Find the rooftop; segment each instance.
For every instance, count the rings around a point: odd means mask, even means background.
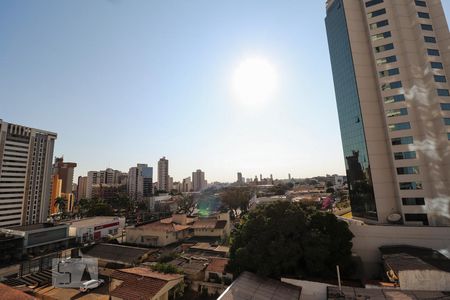
[[[219,300],[277,300],[281,299],[286,300],[300,300],[301,288],[279,281],[267,278],[260,277],[252,273],[244,272],[236,279],[218,299]]]
[[[97,258],[114,262],[121,262],[131,264],[139,260],[143,256],[148,253],[156,251],[156,250],[121,245],[113,244],[109,244],[104,243],[100,244],[97,244],[90,248],[83,250],[83,253],[89,256]]]
[[[143,267],[135,267],[133,268],[122,269],[118,270],[118,271],[130,274],[138,275],[142,277],[152,278],[167,281],[178,280],[183,278],[184,276],[180,274],[166,274],[153,271],[150,269]]]
[[[77,220],[69,222],[68,224],[73,227],[83,227],[97,225],[97,224],[111,221],[115,221],[119,222],[120,218],[119,218],[115,216],[96,216],[98,217],[94,217]]]
[[[62,226],[64,226],[67,224],[62,224],[44,223],[37,223],[39,224],[34,224],[18,226],[10,227],[6,228],[6,229],[18,231],[30,231],[42,229],[46,228],[50,228]]]
[[[172,223],[163,223],[160,221],[156,221],[156,222],[140,225],[139,225],[133,228],[140,230],[150,230],[166,232],[173,232],[182,231],[190,228],[190,225],[180,225]]]
[[[225,258],[213,258],[210,263],[206,269],[206,271],[218,273],[225,273],[225,268],[229,261],[229,259]]]
[[[439,300],[448,299],[450,297],[447,293],[430,291],[408,291],[396,289],[366,289],[362,288],[342,287],[342,295],[339,291],[338,287],[327,287],[327,300],[350,299],[363,299],[370,300],[368,299],[379,300],[387,299],[410,300],[412,299],[417,300],[434,300],[441,299]]]
[[[0,283],[0,291],[1,299],[4,300],[30,300],[37,299],[32,296],[16,289],[2,283]]]

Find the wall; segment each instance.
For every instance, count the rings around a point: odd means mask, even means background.
[[[420,290],[431,291],[450,291],[450,273],[445,272],[438,270],[410,270],[406,271],[401,271],[399,275],[400,288],[403,290],[417,290],[417,287],[420,286]]]
[[[379,251],[379,247],[387,245],[407,245],[431,248],[440,252],[445,256],[450,257],[450,227],[430,227],[394,226],[372,225],[361,225],[356,222],[350,222],[349,228],[355,236],[353,240],[353,252],[360,257],[363,263],[365,274],[367,278],[378,274],[380,270],[380,264],[381,256]]]
[[[300,300],[327,300],[327,287],[332,285],[327,284],[318,282],[314,282],[302,280],[291,279],[285,278],[281,278],[281,282],[284,282],[292,285],[297,286],[302,288]]]

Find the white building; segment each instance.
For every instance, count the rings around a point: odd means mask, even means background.
[[[57,137],[56,133],[49,132],[24,126],[7,123],[0,119],[0,227],[6,227],[33,224],[45,222],[47,218],[49,210],[49,203],[51,192],[51,178],[54,143]]]
[[[205,173],[199,169],[192,173],[192,179],[193,191],[200,191],[206,188],[207,186],[207,182],[205,179]]]
[[[110,235],[118,235],[125,226],[125,218],[121,218],[113,216],[103,216],[97,217],[88,218],[70,222],[69,225],[69,237],[76,237],[76,242],[83,243],[97,241]]]
[[[153,168],[148,166],[147,164],[138,164],[137,167],[130,168],[128,175],[128,192],[131,199],[136,200],[141,200],[144,198],[151,197],[153,193]]]

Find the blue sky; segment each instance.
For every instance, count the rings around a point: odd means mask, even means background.
[[[236,179],[236,172],[241,171],[246,178],[261,174],[285,179],[289,173],[298,178],[329,173],[345,173],[324,22],[325,12],[324,1],[272,0],[228,0],[224,1],[196,0],[125,1],[121,0],[36,1],[2,0],[0,4],[0,117],[6,121],[58,132],[55,153],[79,164],[75,175],[83,175],[88,171],[110,167],[125,171],[137,163],[146,163],[155,167],[159,158],[165,156],[169,159],[171,175],[176,181],[188,176],[197,168],[204,170],[209,181],[231,181]],[[233,101],[230,84],[233,72],[241,61],[255,56],[264,57],[275,66],[279,77],[280,87],[275,99],[263,108],[251,110]],[[443,1],[448,16],[450,3]]]

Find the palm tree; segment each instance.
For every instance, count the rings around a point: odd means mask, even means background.
[[[58,211],[60,212],[64,212],[66,205],[66,199],[62,197],[58,197],[55,199],[54,206],[57,207],[58,207]]]

